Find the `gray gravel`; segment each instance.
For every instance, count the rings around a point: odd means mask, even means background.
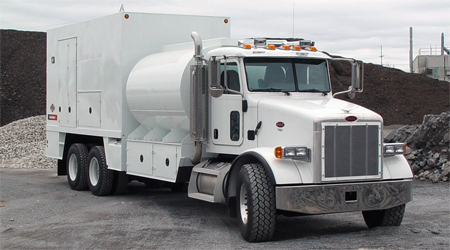
[[[72,191],[68,186],[66,177],[57,177],[53,169],[0,169],[0,249],[450,249],[450,229],[449,182],[434,183],[415,180],[413,192],[414,200],[407,204],[403,224],[399,227],[367,228],[360,212],[300,217],[289,217],[278,216],[277,225],[273,241],[253,244],[245,242],[240,235],[237,220],[228,217],[225,205],[212,204],[188,198],[186,193],[172,193],[168,188],[150,189],[141,183],[131,182],[127,195],[100,197],[93,196],[89,191]]]
[[[20,120],[11,123],[4,126],[0,127],[0,168],[54,168],[56,165],[56,161],[45,156],[46,138],[45,129],[46,123],[45,116],[41,115]]]

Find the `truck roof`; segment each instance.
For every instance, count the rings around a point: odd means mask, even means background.
[[[291,57],[289,58],[296,57],[319,58],[328,59],[332,58],[328,54],[319,51],[305,50],[296,51],[292,50],[277,49],[259,48],[251,48],[247,49],[236,46],[234,47],[222,47],[211,50],[207,55],[207,57],[215,56],[219,57],[225,55],[229,56],[244,57]]]
[[[222,45],[222,47],[213,50],[208,53],[208,56],[221,56],[225,55],[229,56],[248,57],[300,57],[321,58],[326,59],[331,58],[328,54],[317,51],[313,41],[302,39],[304,38],[249,38],[237,41],[237,44],[227,45]]]

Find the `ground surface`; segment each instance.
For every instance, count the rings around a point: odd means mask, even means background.
[[[0,249],[448,249],[450,245],[450,228],[449,183],[435,183],[414,181],[414,200],[407,205],[405,217],[400,227],[367,229],[360,213],[352,213],[288,218],[279,216],[274,238],[272,242],[252,244],[244,241],[240,235],[236,219],[229,218],[225,206],[189,199],[186,193],[173,193],[166,189],[149,189],[139,183],[131,183],[128,194],[120,196],[96,197],[88,191],[77,192],[69,189],[66,177],[57,177],[54,170],[24,169],[0,169],[0,234]]]

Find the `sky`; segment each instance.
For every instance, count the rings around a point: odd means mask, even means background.
[[[409,73],[409,37],[410,27],[413,27],[413,47],[414,59],[419,53],[419,48],[425,54],[429,54],[430,47],[440,52],[441,34],[445,34],[445,46],[450,49],[450,0],[317,0],[313,1],[299,0],[261,0],[255,1],[235,0],[68,0],[0,0],[0,28],[33,31],[44,31],[69,24],[97,18],[119,12],[122,4],[126,12],[136,12],[230,17],[231,38],[241,39],[251,37],[298,37],[314,41],[318,50],[341,56],[354,58],[363,61],[401,69]]]

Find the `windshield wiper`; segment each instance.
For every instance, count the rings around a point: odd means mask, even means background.
[[[329,94],[327,93],[330,91],[323,91],[315,89],[307,89],[305,90],[299,90],[299,92],[310,92],[321,93],[325,96]]]
[[[265,92],[263,91],[272,92],[281,92],[282,90],[283,89],[268,88],[266,89],[256,89],[251,91],[258,92]]]
[[[272,92],[283,92],[286,96],[290,96],[292,94],[290,93],[291,91],[284,90],[282,89],[269,88],[267,89],[259,89],[253,90],[251,91],[258,92],[265,92],[263,91]]]

